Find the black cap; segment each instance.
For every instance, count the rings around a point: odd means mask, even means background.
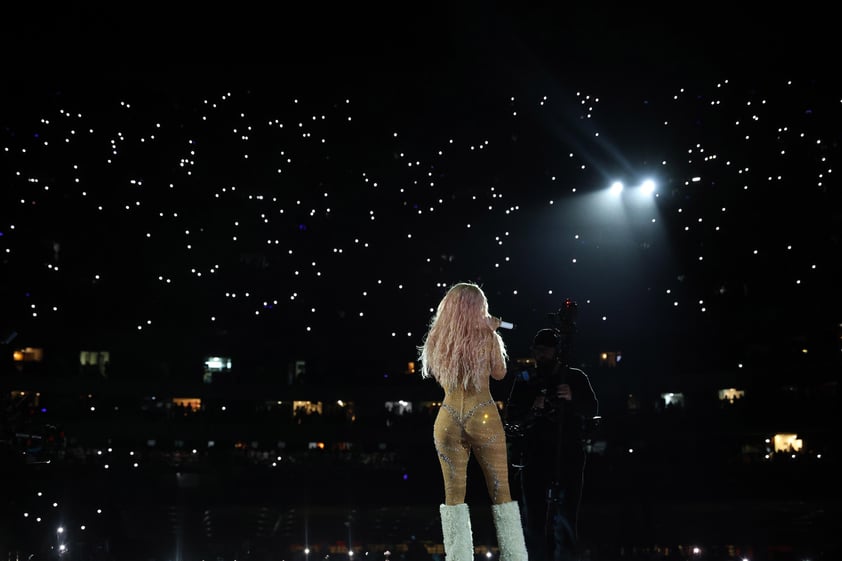
[[[548,328],[546,328],[538,331],[534,337],[533,342],[533,346],[556,347],[560,342],[560,336],[557,330]]]

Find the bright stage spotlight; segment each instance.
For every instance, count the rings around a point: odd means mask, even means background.
[[[641,187],[642,192],[646,195],[651,195],[655,190],[655,183],[652,179],[648,179],[644,181]]]
[[[617,196],[621,193],[623,189],[623,185],[621,182],[617,181],[611,185],[610,189],[610,193],[613,195]]]

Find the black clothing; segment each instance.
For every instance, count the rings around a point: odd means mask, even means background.
[[[531,559],[553,561],[572,559],[578,540],[578,514],[581,497],[586,456],[584,447],[588,427],[598,412],[598,402],[587,375],[580,369],[564,367],[555,361],[548,369],[526,370],[515,377],[506,408],[506,423],[509,433],[512,492],[521,505],[527,536],[527,546]],[[568,384],[571,388],[572,399],[568,401],[555,396],[557,384]],[[545,408],[535,411],[531,407],[536,397],[545,394]]]

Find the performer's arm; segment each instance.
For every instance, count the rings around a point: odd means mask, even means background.
[[[497,380],[504,380],[507,370],[505,358],[503,351],[502,341],[499,334],[495,332],[491,341],[491,377]]]

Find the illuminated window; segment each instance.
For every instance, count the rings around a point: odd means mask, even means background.
[[[401,415],[409,413],[412,413],[413,410],[412,403],[402,400],[396,401],[389,401],[385,402],[385,408],[387,412],[400,416]]]
[[[323,410],[323,406],[322,402],[300,401],[293,401],[293,410],[295,414],[322,414]]]
[[[172,401],[173,405],[190,409],[191,413],[197,411],[201,408],[201,398],[173,398]]]
[[[110,353],[107,351],[80,351],[80,365],[85,366],[97,366],[109,362],[110,358]]]
[[[775,452],[797,452],[801,451],[803,444],[802,440],[798,438],[798,435],[793,433],[781,433],[775,435],[773,439]]]
[[[81,351],[79,357],[80,365],[83,371],[90,371],[92,370],[104,377],[106,376],[107,368],[110,361],[110,352],[106,351]]]
[[[664,402],[664,406],[668,408],[675,407],[683,407],[685,403],[685,398],[683,393],[666,392],[661,394],[661,398]]]
[[[214,372],[218,372],[227,371],[231,370],[232,363],[230,358],[214,357],[209,357],[205,362],[205,368],[210,371]]]
[[[726,389],[722,389],[718,391],[718,396],[721,401],[727,401],[733,404],[737,400],[741,399],[745,393],[743,390],[739,390],[732,388],[728,388]]]
[[[622,353],[618,351],[612,351],[610,352],[602,352],[600,355],[599,364],[600,366],[612,368],[617,366],[621,362],[622,358]]]
[[[203,383],[212,383],[215,376],[222,373],[227,373],[231,371],[232,367],[232,362],[230,358],[222,357],[207,357],[204,363]]]
[[[301,382],[306,375],[306,371],[307,367],[305,360],[296,360],[290,363],[289,362],[288,375],[288,383],[291,384]]]
[[[43,348],[37,348],[27,347],[23,349],[15,350],[13,354],[13,358],[15,362],[42,362],[43,358]]]

